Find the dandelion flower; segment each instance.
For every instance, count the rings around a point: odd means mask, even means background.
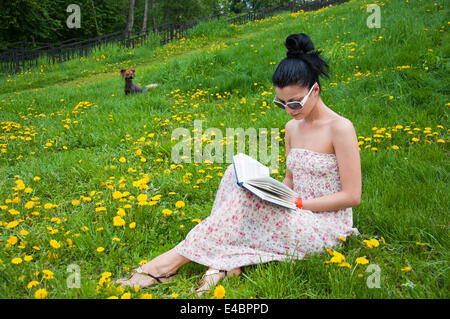
[[[162,210],[163,216],[170,216],[172,213],[172,211],[168,209],[164,209]]]
[[[6,227],[7,229],[16,227],[19,223],[17,220],[13,220],[15,221],[9,222],[10,223],[6,224]]]
[[[35,293],[35,299],[45,299],[47,297],[48,293],[46,290],[47,289],[42,288],[40,289],[38,289]]]
[[[218,299],[222,299],[225,295],[225,288],[221,285],[217,285],[219,286],[215,287],[214,292],[214,297]]]
[[[124,293],[121,297],[121,299],[131,299],[131,293],[127,292],[129,293]]]
[[[56,249],[60,248],[60,244],[59,242],[55,240],[51,240],[50,243],[51,246]]]
[[[185,207],[185,203],[182,201],[177,201],[175,205],[177,207],[175,208],[180,208]]]
[[[49,270],[45,269],[42,271],[44,274],[43,278],[49,280],[49,279],[53,279],[53,272]]]
[[[364,257],[358,257],[356,260],[357,263],[362,265],[367,264],[370,262]]]
[[[145,194],[141,194],[137,196],[137,200],[140,202],[145,202],[147,199],[147,195]]]
[[[125,220],[123,219],[119,216],[115,216],[113,219],[113,225],[116,226],[121,226],[125,225]]]

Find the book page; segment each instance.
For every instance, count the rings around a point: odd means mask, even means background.
[[[258,185],[260,187],[267,188],[265,187],[270,188],[275,190],[281,194],[283,194],[288,197],[297,197],[297,193],[293,190],[283,183],[275,179],[270,176],[266,176],[268,177],[263,177],[251,179],[252,180],[247,180],[248,183],[254,185],[254,186]]]
[[[265,166],[256,160],[246,154],[240,153],[233,156],[233,162],[236,167],[236,173],[238,176],[240,182],[255,178],[265,177],[266,176],[270,176],[269,168]]]
[[[244,182],[242,186],[257,196],[266,201],[291,209],[296,209],[296,205],[293,203],[273,195],[261,189],[259,189],[248,184]]]
[[[293,191],[286,190],[286,189],[272,183],[263,182],[257,181],[254,178],[253,180],[247,181],[247,183],[253,186],[276,194],[280,196],[282,195],[288,198],[294,199],[297,198],[297,194]]]

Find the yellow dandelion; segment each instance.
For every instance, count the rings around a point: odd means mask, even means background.
[[[52,239],[50,242],[50,244],[53,248],[57,249],[60,248],[60,243],[57,241]]]
[[[333,257],[330,260],[331,263],[340,263],[344,261],[345,260],[345,256],[338,252],[334,251],[333,253]]]
[[[162,210],[163,216],[170,216],[172,213],[172,211],[168,209],[164,209]]]
[[[362,265],[367,264],[370,262],[364,257],[358,257],[356,260],[357,263]]]
[[[48,293],[46,290],[47,289],[42,288],[40,289],[38,289],[35,293],[35,299],[45,299],[47,297]]]
[[[147,201],[147,195],[145,194],[141,194],[137,196],[137,200],[140,202],[141,202]]]
[[[28,201],[25,205],[26,208],[29,209],[33,208],[35,204],[33,201]]]
[[[119,199],[123,197],[123,194],[119,191],[115,191],[114,193],[113,191],[112,197],[115,199]]]
[[[124,293],[121,297],[121,299],[131,299],[131,293],[127,292],[129,293]]]
[[[29,232],[25,230],[21,230],[20,233],[21,235],[26,236],[30,233]]]
[[[39,284],[38,282],[33,280],[34,281],[30,281],[27,285],[27,288],[30,289],[33,287],[38,285]]]
[[[123,219],[119,216],[115,216],[113,219],[113,225],[116,226],[121,226],[125,225],[125,220]]]
[[[77,206],[80,205],[80,200],[72,200],[71,203],[73,206]]]
[[[8,229],[16,227],[19,223],[17,220],[13,220],[15,221],[9,222],[10,223],[6,224],[6,228]]]
[[[221,285],[219,285],[215,287],[214,292],[214,297],[218,299],[222,299],[225,295],[225,288]]]
[[[175,205],[177,207],[175,208],[180,208],[185,207],[185,203],[182,201],[177,201]]]

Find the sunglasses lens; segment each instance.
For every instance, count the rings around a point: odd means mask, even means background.
[[[294,110],[298,110],[302,108],[303,107],[301,103],[297,102],[293,103],[288,104],[289,108],[293,109]]]
[[[278,101],[274,101],[274,104],[278,107],[283,108],[281,109],[285,109],[284,105],[280,102]]]

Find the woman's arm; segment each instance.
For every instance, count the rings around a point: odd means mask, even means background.
[[[352,123],[347,118],[336,122],[331,128],[331,132],[338,165],[339,173],[341,184],[341,191],[328,195],[311,199],[305,199],[302,201],[303,209],[320,212],[327,211],[332,211],[351,207],[358,206],[360,202],[362,185],[361,180],[361,176],[360,155],[358,147],[358,143],[356,133]]]

